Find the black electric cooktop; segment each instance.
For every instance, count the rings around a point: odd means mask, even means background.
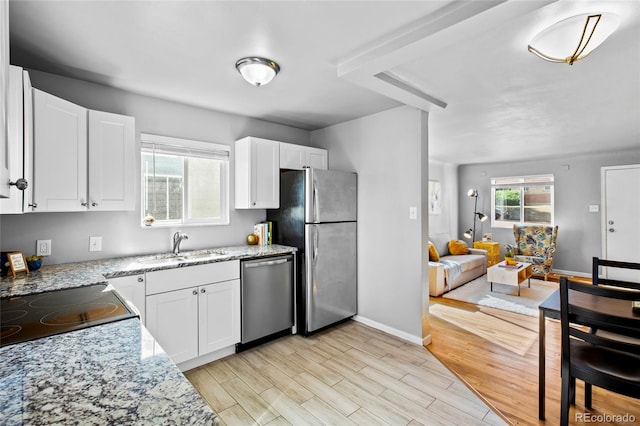
[[[106,284],[97,284],[88,286],[58,290],[43,293],[0,299],[0,346],[5,346],[93,326],[126,319],[139,316],[119,296],[113,288]]]

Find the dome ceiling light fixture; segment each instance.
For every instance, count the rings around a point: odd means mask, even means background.
[[[547,61],[558,63],[567,63],[572,66],[574,62],[586,57],[609,37],[618,27],[620,23],[620,17],[611,13],[594,13],[577,15],[560,21],[543,30],[532,39],[528,46],[528,50],[532,53]]]
[[[239,59],[236,63],[235,66],[238,71],[247,82],[258,87],[267,84],[277,75],[280,70],[280,66],[275,61],[260,57],[247,57]]]

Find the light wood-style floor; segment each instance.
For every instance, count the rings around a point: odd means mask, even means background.
[[[437,317],[430,315],[432,342],[428,349],[458,376],[472,387],[513,424],[522,425],[559,425],[561,383],[560,374],[560,325],[558,321],[546,319],[546,422],[538,421],[538,336],[532,345],[529,340],[520,342],[525,347],[524,354],[520,354],[504,345],[497,344],[487,335],[481,337]],[[576,406],[572,408],[569,418],[571,424],[578,425],[587,423],[586,416],[592,416],[590,424],[607,425],[640,424],[640,401],[622,396],[594,387],[592,410],[584,408],[584,387],[582,381],[577,381]],[[538,332],[538,318],[494,310],[491,315],[503,321],[500,333],[508,332],[510,336],[518,336],[518,329]],[[430,303],[469,312],[476,312],[482,309],[475,305],[444,298],[431,298]],[[636,421],[604,421],[594,422],[595,416],[606,415],[614,416],[626,414],[633,416]]]
[[[422,346],[414,345],[354,321],[349,321],[310,337],[288,336],[189,371],[185,375],[226,425],[386,425],[495,425],[506,423]]]

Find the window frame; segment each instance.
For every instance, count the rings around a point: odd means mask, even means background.
[[[553,174],[545,174],[541,175],[535,175],[491,178],[491,227],[500,228],[510,228],[514,225],[527,225],[554,226],[555,220],[555,182]],[[550,186],[550,223],[525,221],[525,189],[534,186]],[[497,220],[495,216],[496,206],[496,190],[501,188],[508,188],[519,189],[520,193],[520,221]]]
[[[141,133],[140,158],[141,169],[140,173],[141,179],[140,185],[141,191],[140,197],[141,205],[140,224],[142,228],[148,228],[206,226],[228,225],[230,221],[230,206],[229,202],[230,184],[230,165],[231,147],[223,144],[150,134]],[[176,220],[157,221],[150,225],[144,223],[145,212],[146,180],[144,165],[144,153],[171,155],[183,157],[182,184],[182,219]],[[220,172],[220,217],[211,219],[190,219],[191,209],[189,185],[189,163],[188,158],[199,158],[221,159]]]

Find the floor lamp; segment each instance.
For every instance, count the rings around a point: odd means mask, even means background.
[[[471,189],[466,193],[470,197],[474,197],[475,199],[473,221],[473,228],[468,230],[463,234],[465,238],[470,238],[474,243],[476,239],[476,218],[482,222],[487,220],[488,216],[484,215],[484,214],[477,211],[478,195],[478,189]]]

